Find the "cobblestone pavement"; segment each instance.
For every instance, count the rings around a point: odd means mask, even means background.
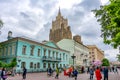
[[[73,78],[69,78],[68,76],[64,76],[63,73],[60,74],[59,79],[55,79],[55,74],[54,72],[53,76],[49,77],[45,74],[47,73],[28,73],[27,75],[27,79],[25,80],[76,80]],[[109,72],[109,80],[120,80],[120,71],[119,69],[119,73],[117,73]],[[83,74],[79,74],[77,80],[91,80],[89,78],[89,74],[85,73]],[[17,75],[13,77],[8,77],[8,79],[6,80],[22,80],[22,76],[21,75]],[[95,77],[94,75],[94,80],[96,80]],[[102,80],[103,80],[103,79],[102,78]]]

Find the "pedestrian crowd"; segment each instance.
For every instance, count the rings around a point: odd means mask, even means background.
[[[8,71],[7,72],[6,68],[0,68],[0,80],[7,80],[8,77],[10,73],[11,73],[11,76],[14,76],[15,74],[14,69],[13,67],[12,73]],[[22,80],[25,80],[26,78],[26,77],[27,70],[24,66],[22,76]]]
[[[104,67],[95,67],[97,68],[93,67],[92,66],[89,70],[89,66],[88,69],[87,73],[91,74],[90,75],[90,80],[94,80],[93,79],[94,74],[95,72],[96,80],[101,80],[102,78],[102,73],[103,75],[103,80],[108,80],[109,76],[108,77],[110,71],[111,72],[118,73],[118,70],[116,66],[110,67],[102,66]]]
[[[101,79],[105,80],[109,80],[109,72],[119,73],[118,72],[118,70],[116,66],[108,67],[104,66],[102,67],[90,66],[92,67],[87,67],[87,69],[86,69],[82,66],[80,69],[80,72],[79,69],[80,68],[78,68],[71,66],[71,67],[64,69],[63,68],[64,74],[64,76],[68,77],[67,76],[70,78],[75,78],[73,79],[77,80],[77,77],[79,73],[82,73],[80,74],[87,72],[87,74],[91,75],[89,77],[90,80],[93,80],[94,78],[95,75],[96,80],[101,80]],[[51,77],[55,77],[55,79],[59,79],[59,74],[61,73],[62,69],[57,67],[54,71],[50,66],[47,70],[47,76],[49,77],[53,76]],[[8,77],[8,73],[6,69],[7,68],[0,68],[0,80],[6,80]],[[23,66],[22,76],[22,80],[26,80],[27,69],[24,67]],[[15,75],[14,69],[12,72],[13,72],[12,75]],[[54,73],[55,70],[55,76],[54,76],[53,72]],[[102,76],[103,73],[103,78]]]

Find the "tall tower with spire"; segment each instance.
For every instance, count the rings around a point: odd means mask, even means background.
[[[59,9],[57,17],[56,15],[56,20],[54,21],[52,21],[52,29],[50,29],[49,40],[55,42],[56,43],[61,40],[64,39],[72,39],[72,34],[70,28],[70,26],[68,26],[68,20],[64,18],[61,14],[60,7]]]

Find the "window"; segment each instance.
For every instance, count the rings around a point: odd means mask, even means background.
[[[37,66],[37,68],[40,68],[40,63],[38,61]]]
[[[3,56],[3,48],[1,48],[1,56]]]
[[[34,64],[34,69],[36,69],[36,64]]]
[[[44,49],[44,56],[46,56],[46,49]]]
[[[50,68],[50,63],[48,63],[48,68]]]
[[[65,64],[62,65],[65,67]]]
[[[40,49],[38,49],[38,56],[40,56]]]
[[[30,62],[30,68],[33,68],[33,62]]]
[[[61,55],[60,53],[60,57],[61,59]]]
[[[21,68],[26,67],[26,63],[25,62],[21,62]]]
[[[58,68],[58,64],[56,64],[57,69]]]
[[[7,47],[4,47],[4,53],[3,53],[5,57],[7,54]]]
[[[14,55],[16,50],[15,46],[16,47],[17,46],[13,45],[12,46],[12,55]]]
[[[66,54],[66,60],[68,60],[68,56]]]
[[[10,55],[11,49],[10,48],[12,47],[8,46],[8,55]]]
[[[48,53],[48,57],[50,57],[50,53],[51,51],[49,49]]]
[[[55,52],[53,50],[53,57],[55,57]]]
[[[31,48],[30,55],[33,56],[34,49],[34,45],[31,45]]]
[[[23,54],[25,55],[26,53],[26,46],[24,45],[23,44],[22,53]]]
[[[43,68],[46,68],[46,63],[43,63]]]
[[[60,68],[62,68],[62,64],[60,64]]]
[[[0,56],[2,56],[2,48],[0,48]]]
[[[56,58],[58,58],[58,52],[56,52]]]
[[[63,53],[63,60],[65,60],[65,53]]]
[[[55,68],[55,64],[53,62],[52,66],[53,64],[53,68]]]

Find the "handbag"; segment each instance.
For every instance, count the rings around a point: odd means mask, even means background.
[[[7,75],[5,75],[2,77],[6,79],[7,77]]]

